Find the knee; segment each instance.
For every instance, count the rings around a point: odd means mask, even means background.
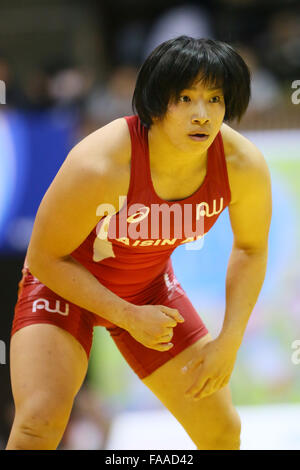
[[[61,439],[68,421],[69,416],[72,408],[72,403],[65,400],[60,401],[46,394],[37,394],[29,400],[16,406],[16,413],[13,428],[14,439],[18,447],[22,449],[55,449],[58,445]]]
[[[225,422],[223,426],[220,426],[219,432],[216,437],[215,441],[217,446],[217,448],[227,450],[225,449],[232,450],[239,450],[240,448],[241,423],[240,417],[237,413],[233,413]]]
[[[229,414],[225,417],[220,417],[213,427],[213,431],[205,436],[201,435],[200,442],[196,444],[198,449],[205,450],[240,450],[241,420],[236,410],[235,410]]]

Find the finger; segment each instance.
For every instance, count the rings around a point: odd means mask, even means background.
[[[190,388],[186,390],[185,395],[188,398],[193,398],[196,394],[200,393],[203,388],[210,379],[210,378],[204,377],[202,377],[200,381],[199,378],[196,383],[193,384]]]
[[[223,388],[224,387],[229,383],[230,379],[230,375],[226,376],[225,378],[220,385],[219,389],[220,388]]]
[[[173,318],[172,318],[164,313],[164,312],[161,313],[164,315],[164,319],[162,324],[160,325],[164,328],[175,328],[177,325],[177,321]]]
[[[211,395],[212,393],[216,393],[219,390],[224,387],[228,384],[230,379],[230,375],[226,375],[224,379],[224,376],[219,379],[216,379],[212,381],[211,385],[207,386],[205,386],[205,390],[204,388],[201,393],[201,397]]]
[[[199,392],[195,394],[193,398],[196,400],[202,398],[209,396],[216,392],[218,389],[218,383],[221,381],[210,379],[202,388]]]
[[[144,340],[139,342],[143,345],[143,346],[152,349],[156,350],[163,351],[170,349],[173,347],[173,343],[171,343],[170,338],[163,340],[162,337],[153,338],[152,336],[145,334]]]
[[[169,337],[170,340],[173,336],[173,328],[169,327],[165,328],[161,328],[159,333],[156,334],[154,338],[156,342],[161,342],[159,341],[163,338]]]
[[[161,305],[163,306],[160,306],[162,312],[169,317],[173,319],[177,322],[183,323],[184,321],[184,319],[177,309],[175,309],[168,307]]]
[[[171,332],[167,334],[160,337],[159,338],[159,342],[165,343],[166,342],[170,342],[173,336],[173,332]]]
[[[192,395],[193,400],[198,400],[210,395],[209,390],[212,390],[212,379],[208,379],[202,387],[203,388],[199,389],[195,394],[194,392],[193,397]]]
[[[225,380],[224,377],[221,378],[217,380],[216,381],[215,387],[215,391],[217,391],[224,387],[226,385],[225,382],[226,381],[228,377],[225,377]]]
[[[158,343],[160,344],[156,344],[156,345],[151,347],[151,349],[154,349],[158,351],[167,351],[169,350],[174,346],[173,343]]]
[[[173,330],[173,328],[169,327],[167,328],[165,328],[163,334],[163,336],[170,336],[172,337],[174,333]]]

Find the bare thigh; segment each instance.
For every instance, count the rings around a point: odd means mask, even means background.
[[[31,441],[32,446],[53,446],[57,445],[68,421],[74,399],[81,386],[86,374],[88,362],[85,351],[75,338],[66,331],[54,325],[46,324],[34,324],[23,328],[15,333],[11,340],[10,356],[11,382],[16,411],[14,425],[9,439],[8,448],[13,448],[24,445],[26,449],[25,438],[22,433],[27,425],[27,438],[30,433],[40,438],[40,444],[36,444]]]
[[[231,391],[228,385],[211,395],[195,401],[184,397],[184,393],[193,381],[193,376],[181,373],[181,369],[187,362],[196,357],[197,353],[207,342],[212,340],[211,334],[207,334],[155,371],[149,376],[143,379],[143,383],[152,391],[181,424],[198,448],[209,449],[218,441],[231,439],[235,436],[239,436],[240,419],[233,405]]]

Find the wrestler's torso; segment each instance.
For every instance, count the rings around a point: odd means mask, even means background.
[[[167,274],[164,284],[168,285],[172,275],[171,254],[176,247],[202,238],[214,224],[220,215],[238,196],[239,168],[243,166],[243,155],[236,152],[237,145],[232,137],[238,136],[239,147],[248,147],[246,139],[239,141],[239,134],[225,126],[208,149],[206,164],[190,170],[187,165],[184,173],[171,166],[169,175],[153,169],[150,156],[146,129],[141,124],[136,115],[125,119],[119,119],[100,129],[83,140],[66,159],[64,175],[58,174],[52,192],[44,198],[43,204],[47,212],[55,211],[62,221],[61,225],[67,232],[56,237],[55,232],[44,231],[45,227],[44,221],[38,220],[35,237],[41,237],[39,244],[51,243],[51,252],[69,253],[82,264],[104,285],[120,296],[129,297],[145,290]],[[56,190],[69,199],[60,212],[55,194]],[[74,216],[76,221],[71,233],[67,220],[74,224]],[[163,225],[158,211],[163,211]],[[30,282],[39,282],[33,278]],[[67,239],[67,246],[62,242]],[[73,188],[68,192],[67,187]]]
[[[221,132],[208,150],[207,161],[200,165],[197,172],[193,169],[179,173],[174,177],[174,167],[171,172],[173,177],[152,171],[148,143],[148,132],[136,117],[126,118],[129,130],[129,141],[124,146],[122,156],[118,156],[110,171],[116,175],[115,180],[110,186],[108,198],[97,207],[98,215],[102,215],[97,225],[84,242],[72,253],[73,257],[83,264],[104,284],[112,290],[125,296],[138,290],[142,290],[167,269],[172,251],[178,246],[202,239],[230,203],[231,197]]]

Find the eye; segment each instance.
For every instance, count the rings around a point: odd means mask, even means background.
[[[181,95],[179,98],[179,102],[188,102],[190,101],[190,97],[187,95]]]
[[[217,103],[221,101],[221,97],[219,96],[215,96],[213,97],[208,101],[211,103]]]

